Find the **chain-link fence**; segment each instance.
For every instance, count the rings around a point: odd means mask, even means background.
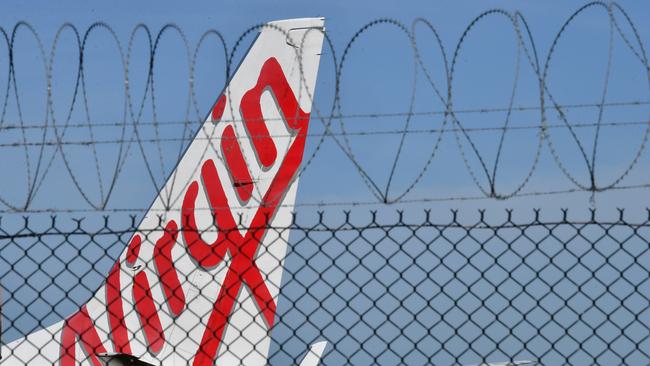
[[[248,307],[236,303],[230,315],[247,310],[251,318],[243,323],[233,315],[225,323],[225,333],[212,333],[221,341],[214,356],[218,362],[230,346],[244,365],[253,353],[263,353],[273,365],[298,364],[314,341],[328,341],[321,360],[323,365],[425,365],[478,364],[484,362],[533,360],[545,365],[646,364],[650,361],[650,253],[650,219],[630,223],[622,213],[619,220],[603,221],[594,218],[579,222],[561,215],[557,220],[545,220],[539,214],[514,216],[510,211],[500,223],[491,223],[481,213],[476,221],[451,213],[448,220],[435,219],[426,211],[417,217],[371,213],[297,217],[289,227],[250,229],[264,234],[265,251],[280,241],[289,247],[287,256],[271,270],[254,261],[239,277],[250,291],[232,298],[237,303],[255,300],[263,294],[245,278],[251,268],[260,269],[266,283],[284,266],[280,290],[266,306]],[[160,244],[170,228],[161,226],[148,233],[136,233],[136,219],[129,223],[106,219],[103,223],[54,219],[50,221],[2,222],[0,279],[3,286],[3,346],[3,361],[7,364],[41,364],[39,356],[55,346],[62,361],[69,351],[78,360],[99,364],[93,353],[130,353],[156,364],[196,364],[211,317],[202,315],[191,305],[206,301],[211,310],[223,298],[197,285],[213,282],[225,287],[224,270],[235,267],[237,253],[221,253],[226,267],[208,267],[183,272],[182,257],[193,249],[181,237],[166,247]],[[258,339],[251,338],[247,328],[270,310],[275,313]],[[51,334],[47,344],[23,336],[45,326]],[[155,257],[147,262],[146,245],[151,240]],[[36,343],[25,353],[18,344]],[[137,235],[142,235],[141,245],[133,246]],[[58,320],[67,318],[68,322],[57,329]],[[95,291],[105,281],[106,291]],[[201,236],[207,240],[211,234],[205,231]]]

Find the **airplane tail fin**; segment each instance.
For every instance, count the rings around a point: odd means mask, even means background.
[[[266,364],[271,341],[270,331],[276,322],[276,310],[298,181],[297,172],[303,157],[316,78],[324,35],[322,17],[271,22],[262,27],[257,38],[154,202],[100,289],[80,310],[63,321],[4,347],[2,364],[29,363],[101,366],[107,354],[130,355],[143,362],[160,365]],[[323,352],[326,344],[318,342],[308,353],[305,365],[315,365]]]

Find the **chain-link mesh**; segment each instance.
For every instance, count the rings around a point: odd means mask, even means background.
[[[442,365],[531,360],[545,365],[646,364],[650,361],[649,267],[650,219],[633,223],[622,218],[613,221],[557,219],[544,221],[538,214],[513,217],[511,213],[499,224],[490,223],[481,213],[479,220],[462,219],[454,212],[448,220],[432,219],[428,211],[406,220],[402,214],[384,215],[376,214],[297,217],[288,228],[265,227],[265,244],[288,240],[288,254],[273,272],[263,271],[265,278],[284,268],[274,319],[269,329],[272,344],[256,348],[255,339],[247,338],[248,347],[234,346],[238,351],[261,352],[272,365],[299,364],[314,341],[328,341],[321,362],[325,365],[420,365],[429,364]],[[76,358],[90,364],[98,362],[93,353],[129,353],[164,365],[191,364],[201,351],[201,338],[193,335],[209,327],[208,317],[197,317],[191,329],[183,329],[192,302],[215,301],[215,294],[196,289],[197,276],[209,276],[209,282],[223,283],[223,273],[200,268],[188,275],[178,276],[156,259],[141,265],[153,271],[138,270],[138,261],[126,270],[135,253],[130,252],[137,225],[107,220],[99,222],[52,220],[49,225],[27,219],[19,224],[3,222],[0,253],[3,306],[3,346],[3,362],[7,364],[40,364],[39,352],[44,355],[52,342],[65,353],[66,336],[53,329],[47,345],[34,345],[28,359],[11,358],[18,344],[32,342],[24,336],[40,328],[56,329],[57,322],[67,317],[77,352]],[[111,270],[119,256],[122,284],[117,291],[94,294]],[[133,304],[124,299],[122,321],[110,326],[112,303],[132,296],[123,289],[133,280]],[[139,296],[134,273],[147,273],[149,287]],[[145,242],[157,239],[170,228],[161,226],[148,233],[139,232]],[[174,261],[187,247],[180,238],[168,252]],[[160,297],[167,306],[154,306],[149,314],[142,304]],[[119,339],[116,324],[128,327],[127,339]],[[225,333],[244,332],[230,319]],[[230,346],[225,336],[215,358]],[[256,288],[247,281],[250,299],[256,296]],[[265,310],[260,306],[250,317],[261,317]],[[141,329],[131,334],[134,318]],[[241,364],[247,364],[247,355],[241,355]],[[225,254],[227,267],[234,265]],[[174,308],[175,300],[185,307]],[[83,322],[84,308],[89,314]],[[162,319],[155,325],[151,318]],[[89,328],[76,329],[82,323]]]

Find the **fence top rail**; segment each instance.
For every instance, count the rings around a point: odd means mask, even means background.
[[[588,214],[578,218],[570,217],[569,210],[560,210],[555,217],[544,217],[541,210],[535,209],[527,214],[519,213],[515,216],[513,210],[506,210],[502,215],[493,215],[500,218],[488,218],[485,210],[477,210],[475,215],[461,215],[459,210],[451,210],[445,219],[437,215],[433,217],[431,210],[423,210],[415,214],[406,215],[400,210],[389,213],[370,211],[361,213],[349,211],[337,212],[318,212],[314,214],[301,215],[294,213],[291,224],[282,226],[270,225],[257,227],[244,224],[241,216],[236,230],[244,230],[269,229],[277,232],[288,231],[298,231],[306,234],[321,232],[360,232],[372,230],[380,230],[389,231],[402,228],[414,231],[425,228],[443,231],[448,229],[479,230],[488,230],[495,231],[509,229],[525,230],[536,227],[543,227],[552,230],[556,228],[569,226],[579,230],[583,228],[597,226],[607,230],[616,227],[628,227],[634,230],[650,226],[650,208],[647,208],[645,217],[636,214],[633,218],[626,217],[625,210],[618,209],[617,217],[610,215],[605,219],[599,219],[596,209],[591,209]],[[91,218],[60,217],[55,214],[48,217],[38,216],[22,216],[19,220],[8,224],[6,219],[0,215],[0,240],[10,240],[20,238],[55,236],[96,236],[115,235],[119,236],[138,232],[146,234],[165,230],[165,216],[158,215],[157,224],[141,227],[139,218],[135,215],[121,216],[103,216],[98,220]],[[216,226],[211,226],[201,231],[207,233],[219,231]],[[184,231],[182,224],[178,231]]]

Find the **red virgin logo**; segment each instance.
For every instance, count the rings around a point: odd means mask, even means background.
[[[220,177],[212,158],[201,162],[201,180],[192,181],[186,190],[182,204],[180,229],[175,219],[169,221],[162,236],[156,241],[153,258],[170,316],[177,317],[186,309],[186,298],[171,256],[172,247],[178,243],[179,230],[187,246],[186,250],[200,268],[207,270],[221,263],[227,253],[231,256],[230,264],[207,321],[204,332],[193,362],[194,366],[213,364],[241,288],[246,285],[252,295],[268,327],[273,327],[276,310],[276,304],[265,282],[265,277],[256,264],[255,255],[276,212],[302,161],[310,114],[302,110],[277,60],[269,57],[262,67],[256,85],[244,94],[240,103],[241,114],[259,164],[265,169],[280,164],[257,208],[248,229],[244,234],[240,232],[222,183],[230,180],[240,201],[246,204],[252,196],[254,184],[232,124],[226,127],[221,137],[221,149],[230,177]],[[120,281],[120,262],[111,271],[106,283],[106,303],[110,328],[110,338],[117,353],[132,354],[124,316],[123,297],[132,296],[150,353],[155,354],[162,350],[166,335],[160,321],[148,278],[144,271],[135,274],[132,294],[122,293]],[[85,306],[65,321],[61,339],[61,366],[75,366],[75,345],[78,340],[94,366],[101,366],[96,354],[106,352]],[[264,120],[260,102],[262,93],[270,89],[294,138],[284,158],[279,163],[276,146]],[[206,194],[219,231],[214,242],[208,243],[203,240],[196,223],[195,203],[201,183]],[[133,266],[138,258],[141,239],[136,233],[128,246],[125,266]],[[211,113],[213,121],[219,121],[226,105],[225,96],[221,96]]]

